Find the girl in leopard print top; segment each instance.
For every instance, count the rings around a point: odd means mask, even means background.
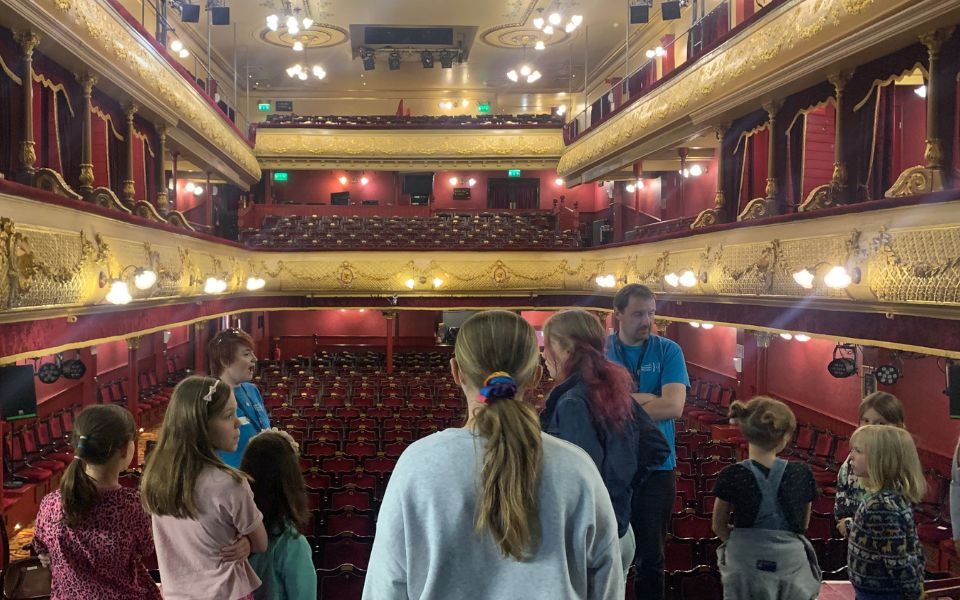
[[[95,405],[84,408],[74,424],[73,440],[76,456],[66,470],[58,490],[43,497],[38,514],[33,545],[43,562],[49,564],[52,576],[51,600],[158,600],[162,597],[142,561],[154,551],[150,517],[144,513],[137,490],[121,487],[118,474],[131,462],[135,449],[135,423],[129,411],[117,405]]]

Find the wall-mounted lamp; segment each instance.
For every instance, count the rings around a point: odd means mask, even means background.
[[[681,287],[691,288],[697,285],[698,282],[707,283],[707,274],[704,272],[698,275],[692,269],[684,269],[679,274],[672,272],[664,276],[665,282],[672,287]]]
[[[595,281],[598,286],[602,288],[611,288],[615,287],[617,283],[617,279],[615,275],[611,274],[604,275],[600,275],[595,278]]]
[[[835,289],[844,289],[852,283],[860,284],[861,276],[860,269],[855,267],[850,270],[843,266],[837,265],[833,265],[823,277],[823,283],[828,287]],[[812,289],[816,279],[817,269],[830,263],[819,263],[811,267],[806,267],[793,273],[792,276],[795,282],[804,289]]]
[[[266,282],[263,278],[252,276],[247,279],[246,284],[246,289],[249,291],[254,291],[259,290],[265,287]]]
[[[348,179],[345,175],[341,175],[338,179],[339,183],[342,185],[346,185],[348,181]]]
[[[224,279],[212,276],[206,278],[204,285],[204,293],[211,294],[219,294],[224,292],[227,287],[227,283]]]

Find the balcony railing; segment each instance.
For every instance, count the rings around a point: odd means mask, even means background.
[[[573,117],[564,127],[564,142],[571,144],[660,85],[698,61],[703,56],[747,27],[753,24],[787,0],[770,0],[752,15],[737,22],[732,0],[724,0],[680,34],[653,50],[659,50],[653,56],[649,56],[640,66],[607,90],[584,110]]]

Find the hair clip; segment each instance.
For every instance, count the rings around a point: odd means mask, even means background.
[[[203,395],[203,400],[208,403],[212,401],[213,395],[217,388],[221,380],[216,380],[210,387],[208,391],[204,397]]]

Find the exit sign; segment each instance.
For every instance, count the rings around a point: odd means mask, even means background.
[[[289,177],[288,172],[277,171],[273,173],[273,180],[279,182],[284,182],[288,181]]]
[[[489,103],[478,103],[477,108],[477,112],[482,114],[486,114],[489,113],[491,108]]]
[[[258,110],[264,112],[270,111],[272,105],[268,102],[261,102],[259,103],[258,104]]]
[[[521,170],[519,169],[511,169],[507,171],[508,178],[509,177],[520,177],[521,175]]]

